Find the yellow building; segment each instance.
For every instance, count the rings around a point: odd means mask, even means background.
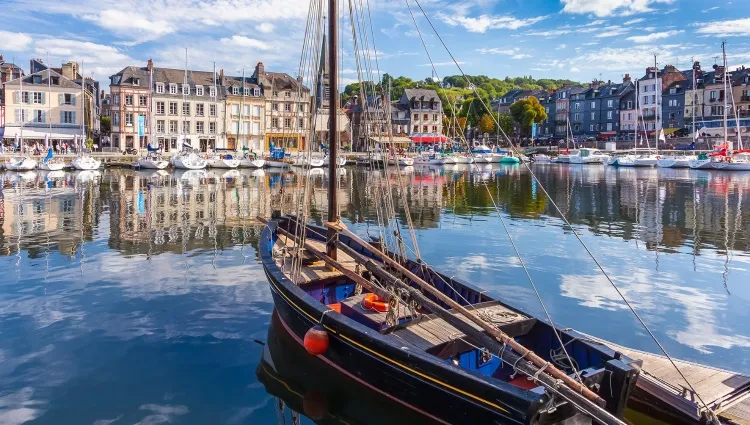
[[[10,144],[21,139],[26,147],[38,144],[45,145],[45,139],[50,146],[58,145],[64,142],[71,143],[76,139],[81,140],[82,135],[90,133],[90,120],[86,125],[84,117],[91,117],[93,101],[91,93],[85,92],[86,102],[82,101],[82,93],[80,85],[54,71],[48,69],[4,83],[6,98],[6,130],[4,135],[5,143]]]
[[[242,77],[234,77],[229,76],[221,78],[225,93],[225,108],[226,148],[238,151],[245,149],[259,153],[266,150],[267,146],[264,142],[265,101],[262,96],[262,91],[259,85],[252,82],[250,77],[246,77],[244,82]]]

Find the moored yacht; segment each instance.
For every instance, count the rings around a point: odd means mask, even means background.
[[[238,167],[240,164],[240,160],[236,159],[230,154],[216,154],[206,160],[207,167],[214,168],[233,169]]]
[[[174,156],[170,161],[173,166],[178,169],[194,170],[198,170],[206,168],[207,164],[206,160],[190,150],[183,150],[183,151]]]
[[[604,164],[609,159],[609,155],[603,153],[597,149],[589,148],[579,148],[577,155],[569,155],[569,162],[572,164]]]
[[[29,157],[24,155],[14,156],[12,157],[4,163],[6,169],[13,171],[29,171],[35,169],[37,165],[36,161]]]
[[[147,169],[156,169],[161,170],[167,168],[169,161],[165,160],[159,155],[154,152],[149,152],[146,156],[138,159],[133,165],[134,168]]]

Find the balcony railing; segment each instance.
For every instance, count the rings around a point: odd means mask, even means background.
[[[750,96],[741,96],[740,99],[740,101],[745,102],[750,102]]]

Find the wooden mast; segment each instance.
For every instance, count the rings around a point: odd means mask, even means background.
[[[337,0],[329,0],[328,23],[328,46],[329,58],[328,63],[329,71],[328,76],[329,94],[328,98],[329,106],[328,110],[329,114],[328,149],[329,160],[328,169],[329,173],[328,184],[328,222],[335,223],[339,221],[337,196],[337,176],[336,172],[338,147],[337,140],[338,135],[337,116],[339,101],[338,89],[337,48],[338,41],[337,16]],[[326,251],[328,256],[335,261],[337,257],[336,238],[336,229],[329,226],[327,234]],[[321,95],[325,96],[325,90]]]

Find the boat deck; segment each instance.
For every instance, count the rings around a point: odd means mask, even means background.
[[[729,371],[675,359],[676,364],[706,404],[715,411],[720,418],[739,425],[750,425],[750,377]],[[638,388],[667,404],[693,420],[699,419],[704,409],[695,394],[690,391],[686,384],[666,357],[629,348],[590,336],[591,340],[605,345],[634,359],[643,360],[642,373],[637,383]]]
[[[442,319],[431,315],[397,330],[390,334],[402,341],[407,342],[425,351],[431,348],[450,341],[465,338],[466,335]],[[529,318],[511,310],[497,302],[488,302],[477,306],[471,310],[484,319],[499,326],[529,319]],[[478,326],[471,322],[455,310],[449,310],[455,315],[478,330],[483,330]]]
[[[301,269],[300,276],[297,280],[298,285],[305,284],[315,280],[326,279],[343,276],[343,273],[337,270],[329,268],[324,262],[310,255],[303,255],[303,264]],[[356,261],[340,249],[337,254],[337,261],[342,264],[348,269],[354,271],[356,270]],[[289,249],[295,249],[295,241],[282,235],[277,240],[274,249],[283,249],[284,245]],[[276,262],[284,273],[288,276],[292,265],[291,257],[277,257]],[[306,240],[314,249],[324,252],[326,251],[325,243],[322,241],[311,239]]]

